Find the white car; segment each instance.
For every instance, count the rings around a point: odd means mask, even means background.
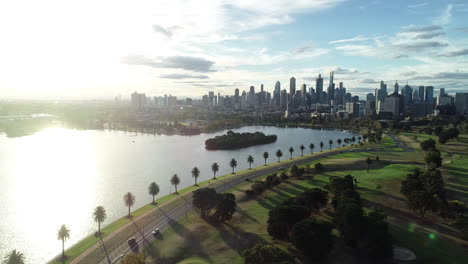
[[[159,228],[157,228],[153,230],[152,233],[154,236],[158,235],[160,232]]]

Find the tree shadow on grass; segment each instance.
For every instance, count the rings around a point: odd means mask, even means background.
[[[290,187],[292,188],[288,188],[284,186],[277,186],[276,188],[285,192],[279,192],[278,190],[278,193],[281,193],[283,197],[287,198],[299,195],[304,192],[301,190],[300,190]],[[289,193],[290,195],[285,194],[285,193]]]
[[[404,202],[405,200],[404,198],[393,195],[386,192],[381,191],[376,189],[371,189],[358,184],[357,186],[357,190],[360,191],[368,193],[371,195],[373,195],[385,197]]]
[[[236,207],[236,212],[241,216],[241,220],[245,218],[246,218],[256,223],[259,223],[258,220],[249,214],[244,210],[238,207]]]

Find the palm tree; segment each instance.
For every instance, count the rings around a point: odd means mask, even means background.
[[[58,232],[57,236],[58,240],[61,240],[62,242],[62,261],[65,262],[64,244],[66,240],[70,237],[70,230],[64,225],[62,225]]]
[[[131,218],[130,212],[130,208],[134,205],[135,201],[135,196],[130,192],[128,192],[128,193],[124,195],[123,200],[124,200],[124,204],[128,207],[128,217]]]
[[[213,163],[211,167],[214,174],[214,175],[213,179],[216,179],[216,173],[217,173],[219,169],[219,165],[215,162],[216,163]]]
[[[354,143],[356,140],[357,139],[353,136],[351,139],[352,143],[354,144]]]
[[[250,154],[247,159],[247,161],[249,164],[249,169],[251,169],[251,165],[254,161],[254,159]]]
[[[322,140],[320,143],[320,147],[321,151],[320,149],[321,153],[324,145],[324,144]]]
[[[278,157],[278,162],[280,162],[280,158],[281,158],[283,154],[281,150],[279,148],[276,153],[277,159]]]
[[[265,161],[265,166],[267,166],[267,160],[269,156],[269,153],[268,152],[264,152],[263,155],[263,157]]]
[[[369,172],[369,167],[372,163],[372,161],[369,156],[366,161],[367,165],[367,172]]]
[[[312,154],[315,147],[314,144],[311,143],[309,146],[311,153]]]
[[[333,140],[329,140],[329,143],[330,149],[331,151],[331,147],[333,143]]]
[[[303,152],[305,148],[304,145],[301,145],[300,148],[301,152],[301,156],[303,156]]]
[[[8,264],[25,264],[24,256],[21,252],[16,250],[12,250],[9,254],[5,256],[4,262],[1,263]]]
[[[171,181],[171,184],[175,186],[175,191],[176,195],[178,193],[177,190],[177,186],[180,182],[180,179],[177,174],[174,174],[170,181]]]
[[[234,158],[232,159],[231,159],[230,163],[230,167],[231,167],[233,171],[232,173],[235,174],[235,169],[237,166],[237,162]]]
[[[338,138],[337,143],[339,146],[340,148],[340,146],[342,142],[342,141],[343,140],[339,139]]]
[[[107,216],[105,208],[102,206],[97,206],[94,211],[93,213],[94,221],[98,223],[98,234],[100,234],[100,223],[104,221],[105,220]]]
[[[294,152],[294,148],[292,147],[289,148],[290,155],[290,159],[292,159],[292,153]]]
[[[358,143],[360,143],[362,138],[360,137],[362,136],[358,136],[357,140],[358,138]]]
[[[199,176],[200,172],[198,168],[196,167],[194,167],[191,172],[192,174],[192,176],[195,180],[195,187],[197,184],[197,179]]]
[[[160,190],[158,184],[156,182],[152,182],[148,187],[148,192],[152,197],[153,199],[152,204],[155,204],[155,197],[159,192]]]

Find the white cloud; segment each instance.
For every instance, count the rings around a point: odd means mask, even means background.
[[[439,25],[446,25],[450,23],[451,22],[453,5],[452,4],[448,4],[444,10],[441,15],[434,20],[434,24]]]
[[[338,40],[327,42],[330,44],[335,44],[339,43],[352,42],[367,41],[369,39],[365,37],[361,35],[362,36],[353,37],[355,38],[345,39]]]

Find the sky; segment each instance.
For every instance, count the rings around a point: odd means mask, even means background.
[[[378,87],[381,79],[391,87],[397,80],[401,87],[407,83],[412,86],[431,85],[436,89],[445,88],[449,93],[468,92],[468,0],[398,0],[394,1],[334,0],[170,0],[134,1],[102,0],[98,1],[36,0],[0,0],[0,99],[112,99],[119,95],[127,99],[134,90],[154,97],[169,94],[184,97],[199,98],[210,91],[227,95],[234,94],[234,89],[247,90],[252,85],[259,89],[262,83],[267,91],[272,91],[276,82],[280,80],[282,89],[289,89],[289,78],[294,76],[298,86],[304,83],[312,88],[319,73],[325,76],[327,86],[329,71],[335,71],[335,83],[342,82],[349,92],[362,96]]]

